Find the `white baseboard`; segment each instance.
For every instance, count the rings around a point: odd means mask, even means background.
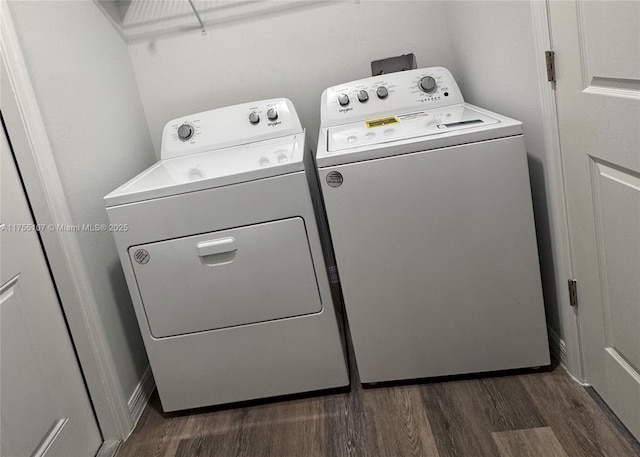
[[[155,388],[155,384],[150,365],[143,375],[128,401],[128,406],[131,419],[133,425],[130,433],[132,432],[141,416],[147,403]]]
[[[561,365],[567,367],[567,351],[565,343],[563,339],[561,339],[554,329],[548,326],[547,327],[550,345],[550,350],[553,356],[560,361]]]
[[[109,440],[104,442],[98,451],[95,457],[113,457],[115,456],[120,445],[122,441],[114,440]]]

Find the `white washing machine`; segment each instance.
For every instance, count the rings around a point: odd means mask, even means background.
[[[107,210],[146,349],[164,410],[169,411],[345,386],[349,383],[342,338],[337,321],[304,164],[305,134],[289,99],[273,99],[229,107],[186,116],[170,121],[164,128],[160,161],[105,197]]]
[[[360,378],[365,383],[471,373],[548,365],[549,355],[529,179],[522,123],[465,103],[452,74],[444,68],[434,67],[384,75],[346,83],[326,89],[322,96],[321,123],[316,160]]]

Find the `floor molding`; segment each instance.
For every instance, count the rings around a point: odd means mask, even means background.
[[[97,453],[95,457],[114,457],[121,444],[121,441],[115,440],[110,440],[102,443],[102,444]]]
[[[131,430],[132,432],[140,418],[148,401],[155,389],[155,382],[150,365],[147,368],[140,381],[134,390],[128,401],[128,406],[131,419],[133,425]]]
[[[567,350],[566,345],[563,339],[558,336],[557,332],[551,327],[549,326],[547,327],[550,345],[550,351],[553,357],[560,361],[560,362],[563,367],[567,367]]]

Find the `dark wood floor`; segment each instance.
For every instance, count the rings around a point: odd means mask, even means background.
[[[351,392],[224,409],[199,410],[188,414],[163,414],[157,396],[153,397],[131,437],[119,448],[118,457],[397,457],[640,457],[640,447],[629,433],[612,421],[585,389],[573,381],[560,366],[548,371],[513,375],[364,389],[354,383]]]

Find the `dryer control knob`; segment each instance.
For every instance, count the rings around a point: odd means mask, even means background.
[[[381,86],[377,88],[376,93],[379,99],[385,99],[388,95],[388,90],[386,87],[382,86]]]
[[[364,103],[368,101],[369,97],[368,92],[365,90],[360,90],[357,95],[358,100],[362,103]]]
[[[260,121],[260,117],[258,113],[254,111],[255,112],[250,113],[249,118],[250,123],[253,124],[258,124]]]
[[[343,93],[344,94],[339,95],[338,100],[339,104],[342,106],[347,106],[350,102],[349,96],[348,95]]]
[[[278,117],[278,111],[274,108],[272,108],[267,111],[267,118],[272,121],[275,121]]]
[[[427,76],[422,78],[419,82],[419,88],[423,91],[427,93],[430,93],[436,90],[437,87],[436,82],[434,78],[430,76]]]
[[[178,129],[178,136],[181,141],[186,141],[190,139],[193,135],[194,131],[193,132],[193,127],[190,125],[185,123],[181,125]]]

